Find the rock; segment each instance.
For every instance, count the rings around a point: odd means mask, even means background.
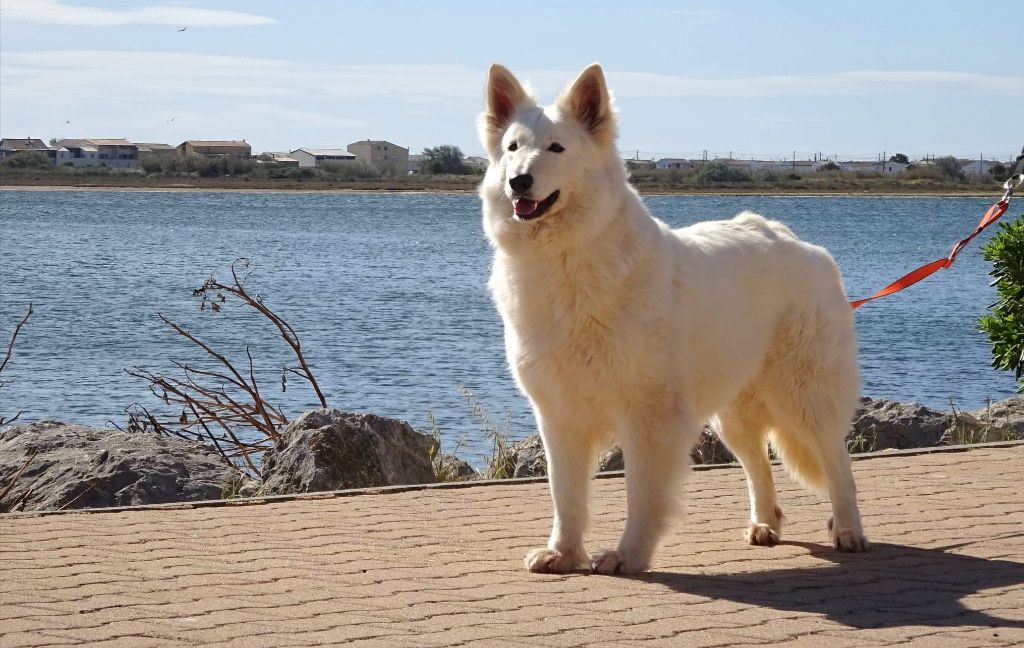
[[[37,453],[18,482],[17,492],[31,485],[32,492],[23,510],[77,509],[219,499],[232,492],[240,478],[239,472],[213,450],[201,444],[173,437],[80,426],[53,421],[45,421],[32,424],[7,428],[0,432],[0,483],[15,473],[33,452]]]
[[[454,455],[446,454],[442,454],[435,458],[434,467],[435,479],[439,482],[449,482],[468,481],[480,478],[480,475],[469,463]]]
[[[263,483],[259,480],[243,477],[237,485],[234,495],[237,497],[250,497],[257,496]]]
[[[539,434],[535,434],[512,444],[507,448],[505,453],[496,460],[492,460],[485,474],[489,479],[506,478],[512,477],[517,478],[547,476],[547,465],[543,445]]]
[[[614,446],[601,454],[598,461],[598,472],[604,472],[623,471],[625,468],[623,452],[618,446]]]
[[[736,462],[737,460],[720,439],[711,426],[705,425],[701,433],[701,437],[699,443],[695,446],[691,452],[691,458],[694,464],[720,464]]]
[[[956,422],[952,413],[936,411],[918,403],[901,403],[884,399],[874,400],[866,397],[861,399],[861,407],[856,411],[847,440],[851,452],[867,452],[886,449],[899,449],[929,447],[940,445]],[[961,423],[969,428],[974,423],[966,418]]]
[[[435,478],[430,458],[437,444],[432,436],[416,431],[406,422],[374,415],[343,412],[333,409],[319,409],[305,413],[290,423],[276,446],[265,453],[262,462],[263,484],[260,494],[284,494],[394,485],[433,483]]]
[[[976,419],[986,428],[985,441],[1024,440],[1024,395],[1016,395],[1002,401],[994,402],[987,406],[970,413]]]
[[[735,458],[718,437],[711,426],[705,425],[701,433],[700,441],[690,452],[692,464],[715,464],[736,462]],[[616,446],[601,455],[599,459],[598,470],[600,472],[624,470],[624,461],[621,449]]]

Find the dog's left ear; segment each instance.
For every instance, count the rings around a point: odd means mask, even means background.
[[[602,68],[599,64],[595,63],[586,68],[559,98],[557,104],[564,112],[575,117],[601,145],[612,145],[616,135],[616,122],[610,94],[607,88]]]

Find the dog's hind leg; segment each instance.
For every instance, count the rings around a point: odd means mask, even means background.
[[[547,547],[531,550],[523,561],[529,571],[564,573],[585,565],[588,557],[583,544],[583,536],[589,521],[589,498],[590,482],[595,471],[598,439],[588,430],[578,428],[567,422],[560,424],[537,413],[545,449],[550,488],[554,509],[554,517],[551,534]]]
[[[868,546],[862,528],[856,497],[856,487],[845,439],[855,402],[850,389],[844,389],[842,380],[830,380],[828,374],[823,374],[814,381],[808,380],[800,388],[785,392],[778,390],[768,405],[773,424],[770,436],[773,444],[790,474],[812,490],[827,491],[830,498],[833,514],[828,526],[831,540],[835,547],[842,551],[856,552],[865,550]]]
[[[682,493],[681,484],[687,465],[689,453],[700,430],[700,423],[691,416],[677,417],[655,423],[641,423],[620,438],[625,462],[625,478],[627,493],[627,517],[625,529],[617,549],[606,549],[594,555],[591,563],[592,571],[603,574],[636,574],[646,569],[662,537],[679,511]]]
[[[726,446],[737,458],[745,470],[750,501],[750,523],[745,533],[746,541],[752,545],[773,546],[780,541],[783,516],[777,501],[777,493],[768,456],[767,431],[769,425],[764,407],[748,398],[740,400],[733,408],[719,415],[721,426],[719,434]]]

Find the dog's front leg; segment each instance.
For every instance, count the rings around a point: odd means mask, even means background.
[[[562,424],[545,417],[537,415],[546,454],[550,489],[554,507],[554,516],[551,534],[547,547],[535,549],[528,553],[524,561],[528,571],[565,573],[585,565],[589,559],[582,542],[589,520],[589,498],[590,482],[595,469],[597,447],[594,438],[588,431],[568,422]]]
[[[647,569],[658,544],[680,510],[682,499],[681,483],[688,463],[689,454],[701,425],[690,416],[674,416],[669,420],[638,426],[622,438],[627,496],[627,519],[625,529],[617,549],[606,549],[594,555],[591,562],[592,571],[603,574],[635,574]]]

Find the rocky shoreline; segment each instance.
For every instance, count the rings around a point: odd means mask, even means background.
[[[45,421],[0,429],[0,510],[63,510],[194,501],[256,495],[271,495],[478,479],[482,475],[466,462],[440,452],[438,439],[412,428],[408,423],[379,416],[322,409],[308,412],[290,422],[281,441],[261,458],[262,481],[248,477],[207,446],[173,437]],[[970,412],[934,410],[919,404],[865,398],[852,423],[848,441],[852,452],[931,447],[1024,439],[1024,394]],[[492,466],[483,473],[523,477],[547,475],[541,439],[536,434],[506,447],[494,460],[503,462],[504,470],[496,474]],[[691,454],[695,464],[727,463],[735,460],[709,427]],[[622,470],[622,453],[613,448],[600,457],[599,471]]]

